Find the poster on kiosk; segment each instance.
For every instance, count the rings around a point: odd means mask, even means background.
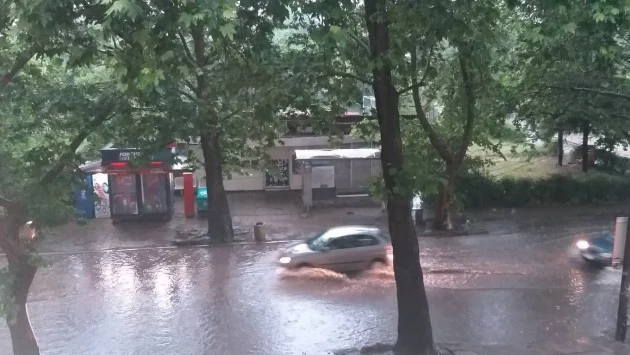
[[[108,174],[99,173],[93,175],[92,180],[95,192],[98,197],[95,202],[95,218],[111,218],[110,204],[109,193]]]

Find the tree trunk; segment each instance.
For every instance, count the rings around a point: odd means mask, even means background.
[[[562,166],[563,164],[564,144],[563,139],[564,141],[563,133],[563,129],[558,129],[557,134],[557,141],[558,139],[557,146],[558,150],[557,163],[558,166]]]
[[[461,45],[458,49],[458,56],[462,79],[462,87],[466,98],[464,130],[462,137],[462,143],[457,150],[453,151],[447,145],[437,134],[429,122],[422,106],[417,79],[412,78],[413,87],[412,94],[414,104],[419,121],[426,133],[433,147],[444,162],[446,166],[447,181],[440,186],[440,194],[437,202],[434,223],[434,230],[447,230],[452,228],[450,208],[453,196],[458,172],[466,156],[466,152],[472,141],[474,131],[476,99],[472,66],[472,56],[471,49]],[[417,69],[417,48],[413,49],[410,59],[414,74]]]
[[[437,202],[434,222],[433,225],[433,229],[438,230],[452,230],[451,210],[451,206],[453,198],[457,174],[459,167],[447,167],[447,179],[445,183],[441,184],[440,189],[439,198]]]
[[[588,140],[590,133],[590,121],[585,120],[583,124],[582,133],[582,171],[586,173],[588,170],[590,161],[589,156],[589,149]]]
[[[399,117],[398,98],[391,75],[391,66],[386,58],[389,51],[389,37],[385,11],[385,0],[365,0],[365,18],[368,29],[371,55],[371,61],[382,60],[382,65],[375,65],[373,70],[374,80],[373,85],[376,101],[376,109],[381,137],[381,159],[383,176],[387,193],[387,202],[388,220],[394,255],[394,271],[397,288],[398,314],[398,337],[395,348],[396,354],[415,355],[435,354],[428,303],[423,281],[423,275],[419,257],[419,246],[411,215],[410,196],[402,195],[398,190],[396,174],[402,174],[404,166]]]
[[[203,73],[208,59],[206,51],[206,37],[203,26],[196,25],[191,28],[191,33],[193,40],[196,64],[200,70],[197,76],[197,86],[196,95],[200,103],[199,109],[200,115],[197,119],[200,132],[201,145],[204,158],[205,177],[208,196],[208,235],[217,241],[224,242],[232,240],[234,236],[231,215],[226,193],[223,185],[222,156],[219,135],[219,126],[218,117],[212,115],[209,107],[212,100],[208,98],[208,77]]]
[[[222,161],[219,137],[213,132],[201,135],[201,146],[203,152],[206,184],[208,193],[208,233],[211,238],[221,242],[226,242],[232,240],[234,235],[231,216],[230,209],[223,183]]]
[[[9,329],[13,345],[13,351],[15,355],[40,355],[38,344],[29,321],[26,305],[28,295],[28,291],[38,268],[29,263],[27,255],[22,255],[18,264],[9,263],[9,266],[16,278],[13,290],[14,303],[13,305],[14,313],[6,318]]]
[[[26,305],[29,290],[37,270],[37,266],[31,264],[29,259],[28,250],[20,243],[26,243],[26,241],[20,241],[19,235],[20,229],[24,224],[26,220],[23,214],[16,215],[9,210],[9,215],[2,229],[0,236],[0,246],[5,253],[8,263],[8,267],[11,274],[14,278],[10,290],[13,299],[13,303],[6,318],[6,321],[9,328],[13,346],[13,351],[15,355],[38,355],[40,354],[38,345],[29,321]]]

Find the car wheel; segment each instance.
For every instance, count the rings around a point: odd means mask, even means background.
[[[594,260],[590,260],[586,258],[583,257],[583,259],[586,263],[588,265],[595,268],[600,269],[604,269],[607,265],[601,262]]]
[[[385,259],[381,258],[377,258],[375,259],[369,263],[368,268],[371,269],[379,266],[386,265],[387,265],[387,263]]]

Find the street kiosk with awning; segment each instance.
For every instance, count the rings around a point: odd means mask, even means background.
[[[174,200],[173,196],[174,188],[173,178],[174,152],[169,148],[151,155],[148,161],[142,159],[142,153],[139,149],[129,148],[106,148],[101,150],[101,158],[102,170],[108,177],[109,196],[111,216],[114,221],[131,220],[169,220],[172,216],[174,209]]]

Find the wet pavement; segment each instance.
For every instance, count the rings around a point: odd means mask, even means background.
[[[29,297],[29,312],[43,355],[88,354],[223,354],[325,354],[331,350],[351,348],[395,340],[396,324],[395,286],[391,269],[382,267],[351,277],[324,270],[280,272],[274,263],[280,243],[185,248],[177,249],[151,239],[151,233],[137,231],[145,227],[129,227],[128,237],[143,241],[113,248],[93,242],[98,230],[93,226],[84,227],[85,245],[75,240],[70,251],[50,250],[45,255],[52,265],[38,272]],[[564,224],[552,218],[546,224],[523,218],[523,225],[497,225],[488,235],[421,239],[421,254],[436,341],[448,343],[488,344],[527,344],[549,340],[599,336],[610,331],[614,325],[620,272],[612,269],[596,270],[582,264],[571,245],[583,235],[612,227],[611,218],[583,217]],[[0,353],[11,348],[8,331],[0,325]],[[307,229],[322,225],[322,221],[311,220]],[[360,218],[355,214],[336,213],[349,219]],[[163,230],[155,227],[155,234]]]

